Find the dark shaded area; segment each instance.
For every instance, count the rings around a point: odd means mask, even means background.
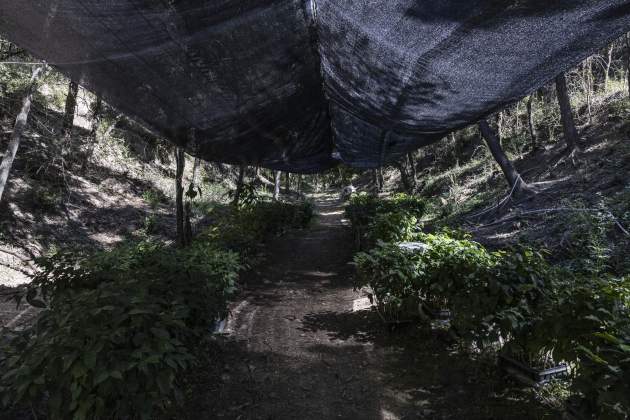
[[[241,299],[233,304],[228,336],[212,338],[203,354],[213,355],[190,379],[191,388],[186,405],[170,417],[180,419],[196,419],[200,418],[281,420],[364,419],[368,420],[401,419],[521,419],[557,418],[532,399],[531,395],[505,381],[492,362],[446,345],[440,336],[422,327],[412,326],[390,334],[373,311],[352,312],[353,300],[361,296],[351,286],[352,267],[348,263],[353,253],[351,232],[342,223],[341,209],[334,199],[319,199],[320,222],[305,232],[295,232],[271,242],[266,246],[274,252],[265,266],[249,274]]]
[[[82,84],[103,95],[106,100],[205,160],[239,164],[243,163],[299,172],[316,172],[336,164],[332,156],[335,148],[345,163],[359,167],[375,167],[401,158],[405,153],[440,139],[446,133],[474,122],[538,88],[630,28],[630,9],[624,0],[447,0],[436,2],[401,0],[382,2],[320,0],[316,1],[224,0],[208,2],[131,0],[104,2],[96,0],[34,1],[0,3],[0,29],[9,39],[45,59]],[[187,142],[191,128],[195,130],[195,141]]]

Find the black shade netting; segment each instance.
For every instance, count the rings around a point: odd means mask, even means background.
[[[353,167],[375,167],[395,160],[528,94],[630,29],[630,2],[619,0],[245,0],[0,0],[0,30],[7,38],[44,59],[81,84],[101,95],[104,99],[197,156],[210,161],[257,165],[298,172],[315,172],[335,165],[334,154]]]

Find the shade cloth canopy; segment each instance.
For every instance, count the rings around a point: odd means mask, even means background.
[[[521,98],[630,29],[630,3],[625,0],[97,0],[0,0],[0,30],[7,38],[45,60],[76,81],[103,96],[106,101],[197,156],[210,161],[257,165],[298,172],[314,172],[333,166],[338,158],[354,167],[376,167],[396,159]]]

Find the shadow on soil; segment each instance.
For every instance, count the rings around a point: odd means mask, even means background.
[[[252,274],[242,298],[248,305],[236,316],[234,331],[230,336],[211,338],[205,351],[209,359],[190,380],[191,389],[185,410],[172,414],[173,419],[239,419],[286,420],[364,419],[368,420],[423,419],[545,419],[560,418],[534,401],[530,393],[505,381],[492,362],[449,345],[428,329],[415,326],[388,332],[374,311],[352,312],[352,301],[361,296],[352,289],[352,239],[342,220],[342,208],[335,199],[318,200],[319,222],[306,231],[294,232],[269,244],[272,253],[265,267]]]

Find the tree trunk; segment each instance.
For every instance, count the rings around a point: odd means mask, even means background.
[[[403,161],[397,162],[396,165],[400,173],[401,180],[403,188],[405,192],[409,192],[411,189],[410,181],[404,164],[404,159]]]
[[[568,153],[574,151],[577,146],[578,136],[573,116],[567,86],[565,74],[562,73],[556,77],[556,88],[561,114],[561,119]]]
[[[500,146],[503,147],[503,124],[504,116],[503,111],[502,111],[497,114],[497,132],[496,132],[499,139]]]
[[[176,212],[177,234],[177,242],[178,246],[183,247],[186,245],[184,222],[183,189],[183,175],[185,167],[185,154],[183,148],[177,147],[175,151],[176,169]]]
[[[66,136],[70,134],[73,127],[76,107],[77,103],[78,89],[79,87],[77,83],[73,81],[70,81],[65,105],[65,110],[62,125],[62,136]]]
[[[379,183],[378,190],[380,192],[382,192],[384,188],[384,181],[383,168],[381,167],[380,166],[377,170],[378,179]]]
[[[407,158],[408,156],[409,165],[411,170],[412,186],[414,190],[417,185],[417,173],[416,162],[413,153],[408,153]]]
[[[16,119],[10,141],[6,152],[0,165],[0,201],[1,201],[8,179],[11,168],[19,147],[24,129],[26,128],[32,102],[32,98],[38,83],[45,71],[45,65],[40,65],[33,68],[31,77],[29,87],[24,97],[21,109]]]
[[[289,172],[285,172],[285,188],[284,190],[287,197],[290,192],[290,174]]]
[[[184,241],[187,246],[192,243],[192,225],[191,221],[192,213],[192,202],[197,193],[196,180],[198,173],[200,162],[199,158],[195,158],[194,161],[192,176],[189,186],[187,194],[187,198],[184,209],[185,218],[184,221],[185,225],[184,229],[185,235]]]
[[[604,87],[604,91],[607,92],[610,78],[610,71],[612,63],[614,44],[611,44],[608,49],[607,54],[607,59],[605,73]]]
[[[583,79],[584,91],[586,96],[588,119],[589,123],[592,123],[592,104],[593,84],[592,65],[592,61],[591,57],[588,57],[583,64]]]
[[[275,171],[274,176],[274,188],[273,199],[274,201],[278,201],[280,196],[281,184],[281,171]]]
[[[93,155],[95,147],[98,141],[98,130],[100,126],[102,109],[102,100],[101,96],[97,96],[96,101],[94,104],[91,122],[91,126],[90,133],[88,149],[81,167],[81,171],[85,171]]]
[[[514,192],[514,194],[519,195],[529,188],[528,187],[502,149],[497,135],[492,130],[486,120],[481,120],[479,123],[479,127],[482,134],[491,153],[503,172],[510,187]]]
[[[239,167],[239,171],[236,188],[234,196],[232,203],[234,206],[238,206],[241,196],[243,187],[246,165],[242,164]]]
[[[94,105],[92,116],[91,125],[90,135],[93,140],[96,139],[97,133],[99,126],[101,118],[102,106],[102,100],[101,96],[98,96]]]
[[[532,93],[527,100],[527,105],[528,127],[532,145],[532,150],[537,151],[539,148],[537,136],[534,120],[533,113],[533,100],[534,96]]]
[[[521,101],[518,101],[515,106],[515,123],[513,127],[514,127],[513,134],[514,137],[517,137],[520,130],[520,120],[519,116],[520,112],[520,107]]]
[[[626,78],[629,97],[630,95],[630,33],[627,33],[625,37],[626,44],[625,47],[625,60],[626,74]]]
[[[450,135],[450,140],[453,146],[453,155],[457,165],[459,165],[459,162],[464,159],[463,158],[463,148],[461,143],[457,138],[455,134],[455,132],[451,132]]]
[[[379,182],[377,169],[373,169],[372,172],[373,182],[375,190],[378,191],[379,189]]]

